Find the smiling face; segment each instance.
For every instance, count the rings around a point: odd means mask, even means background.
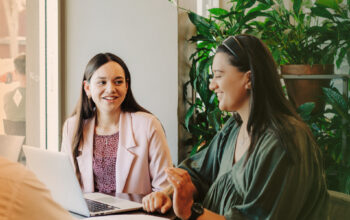
[[[113,61],[109,61],[97,69],[93,74],[89,81],[84,81],[84,89],[86,94],[89,98],[91,97],[96,106],[97,110],[101,113],[105,113],[109,114],[120,110],[127,93],[128,85],[125,78],[125,74],[123,69],[118,63]]]
[[[249,100],[250,96],[249,91],[251,85],[250,82],[250,71],[245,73],[238,70],[238,68],[230,64],[229,60],[228,55],[222,52],[220,52],[215,55],[213,62],[212,68],[214,76],[209,86],[210,90],[214,91],[218,97],[220,110],[227,111],[238,111],[244,108],[249,108]]]

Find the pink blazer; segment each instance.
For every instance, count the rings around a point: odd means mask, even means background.
[[[131,113],[127,112],[122,112],[120,116],[119,127],[119,143],[117,152],[116,171],[116,193],[130,193],[147,194],[151,192],[160,190],[168,185],[167,179],[164,169],[172,166],[172,162],[169,149],[163,129],[160,123],[156,117],[150,114],[142,112]],[[83,141],[81,141],[79,148],[81,155],[77,157],[77,160],[82,179],[84,192],[94,192],[94,178],[92,165],[93,157],[93,142],[95,126],[95,118],[84,121],[83,134]],[[72,152],[72,140],[76,119],[76,115],[67,119],[63,126],[62,143],[61,149],[70,155],[74,167]]]

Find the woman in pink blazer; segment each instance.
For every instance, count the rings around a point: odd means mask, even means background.
[[[130,74],[126,64],[116,55],[109,53],[95,55],[89,62],[85,70],[80,99],[72,116],[66,120],[63,127],[62,142],[62,151],[69,153],[79,181],[84,192],[100,192],[113,195],[117,193],[135,193],[144,194],[160,190],[168,185],[167,178],[164,169],[172,166],[172,162],[164,131],[158,119],[138,104],[132,95]]]

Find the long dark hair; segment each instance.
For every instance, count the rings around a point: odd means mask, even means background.
[[[80,143],[83,139],[83,132],[84,120],[89,119],[95,116],[96,107],[95,104],[91,98],[89,99],[84,91],[84,87],[83,83],[86,79],[89,83],[92,76],[98,68],[107,63],[111,61],[119,64],[123,68],[125,75],[125,79],[128,85],[126,96],[121,106],[121,110],[127,112],[138,112],[138,111],[150,113],[150,112],[138,104],[134,98],[131,88],[131,81],[130,74],[129,70],[123,60],[117,56],[111,53],[99,53],[92,58],[88,63],[85,69],[83,80],[81,86],[80,98],[79,99],[75,109],[72,114],[77,117],[72,143],[72,150],[73,158],[76,169],[76,174],[79,181],[82,186],[81,176],[76,157],[80,156],[79,147]]]
[[[245,161],[247,161],[249,157],[253,152],[260,137],[266,129],[271,129],[288,152],[295,141],[290,134],[291,128],[295,125],[303,129],[314,143],[314,140],[310,130],[297,113],[295,109],[286,98],[283,91],[279,75],[278,76],[277,66],[269,50],[262,41],[254,36],[244,34],[228,38],[218,48],[216,52],[228,54],[230,64],[236,67],[242,72],[251,71],[250,79],[251,81],[251,91],[250,112],[247,124],[247,128],[251,141]],[[240,124],[241,122],[240,117],[237,113],[234,116]]]

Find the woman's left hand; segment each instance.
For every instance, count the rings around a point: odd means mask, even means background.
[[[153,192],[149,194],[142,199],[143,209],[148,212],[152,212],[159,211],[159,212],[164,214],[165,213],[171,208],[172,204],[171,200],[169,196],[163,192],[159,191],[160,192]]]
[[[188,219],[191,215],[191,209],[193,202],[193,196],[196,191],[196,189],[194,185],[191,180],[191,178],[187,171],[183,169],[177,168],[168,168],[165,170],[168,176],[168,181],[170,182],[174,189],[173,200],[173,206],[174,212],[179,218],[184,219]]]

